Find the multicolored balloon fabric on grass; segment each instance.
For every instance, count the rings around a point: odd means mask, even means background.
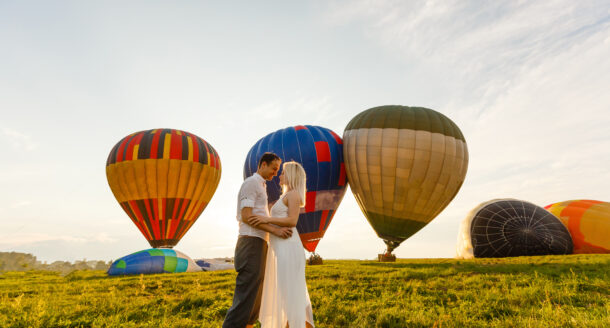
[[[304,248],[313,253],[329,226],[346,191],[347,182],[343,158],[343,144],[341,138],[331,130],[318,126],[305,125],[285,128],[269,134],[255,143],[248,153],[244,166],[244,179],[257,172],[259,158],[266,152],[273,152],[281,158],[282,162],[295,161],[302,165],[307,175],[306,190],[306,205],[300,212],[297,228]],[[273,204],[279,197],[281,193],[279,182],[280,169],[277,176],[267,183],[267,191],[269,204]]]
[[[610,253],[610,203],[593,200],[572,200],[551,204],[545,207],[545,208],[561,220],[571,234],[574,245],[574,254],[599,253]]]
[[[189,257],[183,253],[175,250],[162,248],[162,249],[153,248],[137,252],[126,256],[114,261],[108,271],[108,275],[152,274],[163,273],[199,272],[204,270],[199,266]]]
[[[571,254],[573,250],[573,242],[567,229],[555,216],[543,208],[525,201],[513,199],[496,199],[481,204],[472,210],[462,221],[459,231],[457,253],[457,258],[506,257],[544,255],[556,255]]]
[[[392,106],[382,106],[366,110],[355,116],[346,127],[343,135],[346,170],[351,189],[360,208],[379,237],[384,240],[390,252],[408,238],[424,227],[442,211],[456,195],[464,181],[468,165],[468,153],[466,141],[457,125],[444,115],[434,110],[420,107]]]
[[[120,140],[113,148],[108,157],[106,171],[108,183],[117,201],[148,241],[152,247],[174,247],[194,223],[209,203],[218,185],[221,174],[221,163],[216,150],[202,138],[188,132],[172,129],[155,129],[134,133]]]

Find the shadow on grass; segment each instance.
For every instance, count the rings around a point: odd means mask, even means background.
[[[481,274],[507,274],[515,273],[546,276],[555,278],[561,276],[567,275],[584,276],[588,278],[607,278],[610,271],[610,255],[601,255],[594,261],[580,261],[578,256],[573,257],[569,256],[562,257],[525,257],[509,259],[484,259],[462,260],[449,259],[430,262],[425,261],[421,263],[408,262],[404,263],[398,262],[392,263],[368,262],[359,264],[364,267],[387,268],[406,270],[411,269],[415,271],[428,271],[435,272],[435,276],[444,276],[441,272],[445,270],[450,274],[460,273]],[[559,262],[564,259],[564,263]]]

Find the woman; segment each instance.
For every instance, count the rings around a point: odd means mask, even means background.
[[[283,171],[279,177],[283,192],[281,196],[271,209],[271,217],[256,216],[249,221],[253,225],[268,223],[286,227],[292,227],[293,231],[292,236],[286,240],[270,234],[263,289],[259,320],[262,328],[283,328],[314,327],[312,309],[310,300],[305,280],[305,255],[296,227],[301,207],[305,206],[306,180],[306,175],[302,166],[296,162],[288,162],[283,164]]]

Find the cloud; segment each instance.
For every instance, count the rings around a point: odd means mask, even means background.
[[[18,208],[28,206],[32,204],[32,202],[27,200],[23,200],[25,201],[20,201],[13,204],[12,207],[13,208]]]
[[[213,251],[222,250],[232,250],[236,247],[233,245],[216,245],[218,246],[213,246],[206,248]]]
[[[91,240],[93,241],[103,243],[114,243],[118,241],[118,239],[110,237],[108,234],[104,233],[97,233]]]
[[[53,235],[41,233],[26,233],[22,234],[13,234],[9,236],[6,236],[0,240],[0,248],[9,248],[39,243],[53,241],[60,241],[74,243],[83,243],[87,241],[87,239],[82,237],[77,237],[65,235]]]
[[[308,124],[321,124],[340,114],[333,110],[333,105],[328,97],[313,97],[302,94],[297,94],[290,98],[282,99],[276,99],[259,104],[252,109],[247,116],[252,118],[257,121],[271,122],[275,120],[283,120],[288,119],[295,122],[308,122]]]
[[[274,101],[269,101],[261,104],[253,108],[250,112],[250,117],[257,119],[269,120],[274,119],[280,119],[284,110],[284,106],[277,100],[272,100]]]
[[[9,128],[3,127],[2,130],[4,136],[9,142],[13,148],[21,150],[30,151],[34,150],[39,146],[34,142],[33,142],[30,136],[26,135],[15,130]]]
[[[429,73],[427,78],[448,84],[439,95],[447,104],[440,109],[458,123],[467,138],[471,157],[467,182],[494,185],[503,182],[524,188],[546,180],[562,180],[564,188],[579,176],[583,184],[589,183],[598,189],[594,176],[608,177],[603,165],[609,161],[610,136],[607,127],[610,122],[608,86],[610,82],[610,64],[607,59],[610,55],[610,6],[605,2],[495,2],[429,1],[411,2],[389,1],[360,1],[355,3],[335,2],[330,5],[326,18],[330,24],[359,24],[367,37],[403,59]],[[439,71],[446,75],[447,79],[432,76]],[[582,181],[584,175],[591,177]]]
[[[8,236],[4,236],[0,242],[0,249],[11,249],[32,246],[39,244],[62,244],[81,245],[93,243],[111,244],[117,242],[118,240],[109,236],[105,233],[100,233],[92,235],[75,236],[67,235],[56,235],[41,233],[24,233],[20,234],[12,234]]]
[[[514,77],[581,43],[590,36],[603,31],[606,36],[610,21],[607,2],[601,1],[584,3],[571,1],[555,2],[521,2],[407,1],[365,1],[332,2],[325,16],[328,23],[334,25],[359,24],[367,38],[385,47],[386,51],[414,65],[419,66],[429,75],[433,75],[449,84],[454,95],[470,95],[475,91],[482,98],[493,100],[509,85]]]

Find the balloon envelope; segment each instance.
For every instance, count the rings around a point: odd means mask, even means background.
[[[202,139],[190,133],[172,129],[156,129],[134,133],[124,138],[117,143],[109,154],[106,166],[107,180],[115,197],[123,209],[153,247],[171,247],[177,244],[203,211],[211,199],[220,180],[221,170],[220,160],[214,148]]]
[[[296,161],[302,165],[307,175],[306,186],[306,204],[299,216],[297,227],[304,248],[313,253],[333,218],[346,190],[347,183],[343,158],[342,142],[341,138],[329,129],[317,126],[306,125],[285,128],[269,134],[258,141],[249,151],[244,166],[244,179],[257,172],[259,158],[266,152],[273,152],[281,158],[283,163],[287,161]],[[268,203],[272,204],[279,199],[281,192],[279,181],[280,170],[277,176],[267,183]]]
[[[197,272],[204,270],[199,266],[189,257],[183,253],[172,249],[157,249],[153,248],[137,252],[123,257],[113,262],[107,273],[111,275],[149,274],[164,273]]]
[[[593,200],[572,200],[551,204],[545,207],[545,208],[561,220],[571,234],[574,245],[574,254],[593,253],[610,253],[610,203]]]
[[[564,225],[553,215],[543,208],[524,201],[513,199],[497,199],[481,204],[471,211],[462,222],[458,239],[458,258],[487,257],[503,257],[572,254],[573,244],[570,235]]]
[[[426,108],[399,106],[382,106],[366,110],[354,117],[346,127],[343,135],[346,170],[351,189],[361,209],[378,236],[384,240],[390,251],[421,229],[439,214],[456,195],[465,178],[468,164],[468,153],[465,139],[457,125],[441,113]]]

